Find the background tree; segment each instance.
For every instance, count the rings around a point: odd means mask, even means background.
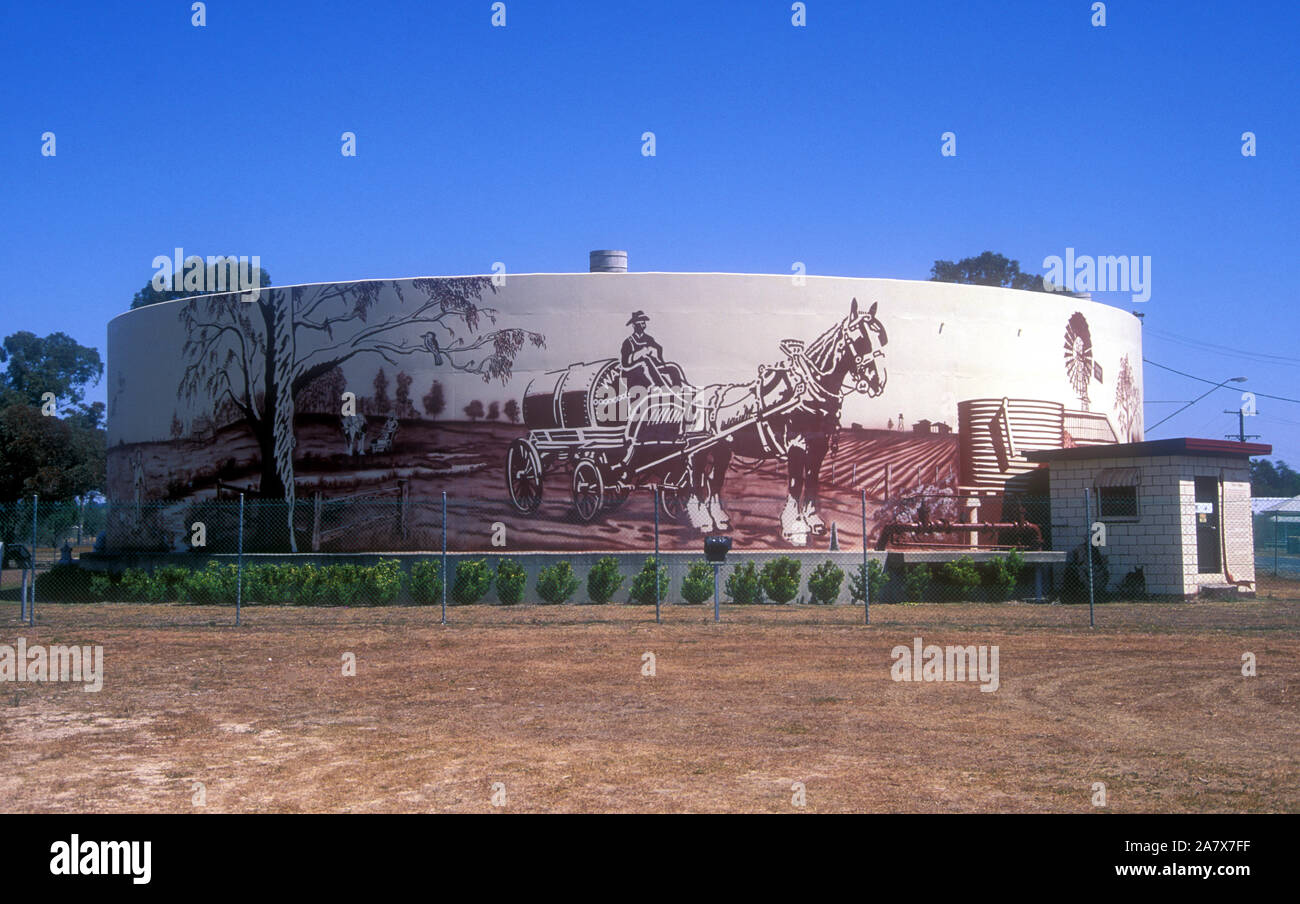
[[[187,364],[176,394],[184,401],[217,407],[232,404],[258,443],[261,463],[260,494],[292,501],[292,416],[297,395],[317,378],[357,356],[372,355],[393,366],[414,355],[431,356],[435,365],[508,383],[516,354],[527,342],[540,348],[546,344],[543,335],[522,329],[483,329],[496,324],[497,311],[477,304],[483,292],[495,290],[489,277],[418,279],[411,294],[398,282],[375,281],[291,287],[263,292],[255,302],[244,302],[237,293],[199,298],[182,307],[179,314],[188,337],[182,351]],[[372,321],[372,316],[386,289],[397,296],[396,310]],[[408,341],[414,327],[426,329],[419,342]]]
[[[374,393],[372,399],[373,413],[380,415],[386,415],[391,411],[392,405],[388,395],[388,379],[383,368],[379,368],[373,382]]]
[[[0,392],[7,391],[29,404],[40,406],[44,392],[53,392],[60,414],[88,414],[95,407],[84,405],[85,390],[90,386],[97,385],[104,372],[104,366],[97,350],[80,344],[65,333],[55,332],[43,338],[29,331],[19,331],[7,336],[0,345],[0,362],[6,365],[0,376]]]
[[[211,289],[186,291],[181,289],[166,288],[162,291],[155,289],[151,278],[142,289],[136,292],[131,303],[131,309],[173,300],[212,294]],[[266,269],[258,268],[250,273],[250,277],[258,287],[272,287],[271,279]],[[210,280],[205,283],[210,286],[216,284]]]
[[[413,381],[412,377],[404,371],[399,371],[396,376],[395,405],[397,417],[405,419],[416,418],[418,414],[410,397],[410,388]]]
[[[1119,371],[1116,380],[1115,405],[1122,442],[1137,442],[1142,411],[1141,395],[1138,389],[1135,375],[1126,355],[1121,360]]]
[[[428,393],[423,397],[422,401],[425,411],[432,419],[436,419],[445,409],[445,400],[444,391],[441,383],[434,380]]]
[[[1278,460],[1276,465],[1268,459],[1251,460],[1251,474],[1252,496],[1289,497],[1300,495],[1300,472],[1296,472],[1284,461]]]
[[[1043,276],[1020,271],[1019,261],[1009,259],[1002,255],[989,250],[978,256],[965,258],[959,261],[936,260],[931,270],[931,281],[1005,287],[1033,291],[1052,291],[1044,287]]]
[[[342,396],[346,389],[346,380],[341,368],[335,367],[315,379],[304,387],[295,398],[295,409],[301,413],[311,413],[338,416],[341,412]]]
[[[102,492],[105,485],[105,432],[97,427],[89,427],[73,420],[42,415],[38,406],[17,402],[0,406],[0,500],[11,500],[37,493],[47,499],[67,500],[94,492]]]
[[[484,407],[481,401],[475,400],[466,406],[463,410],[467,417],[473,422],[484,416]]]
[[[80,345],[61,332],[42,338],[24,330],[7,336],[0,346],[0,361],[6,365],[0,373],[0,500],[11,500],[37,493],[48,500],[67,500],[102,492],[105,485],[105,436],[102,425],[104,403],[83,404],[87,387],[99,381],[103,368],[97,350]],[[63,408],[53,417],[42,413],[41,394],[53,391]]]
[[[500,416],[500,407],[498,401],[493,401],[489,404],[486,416],[486,420],[498,420]]]
[[[519,419],[519,407],[517,401],[513,398],[506,401],[503,407],[503,412],[512,424],[517,423]]]

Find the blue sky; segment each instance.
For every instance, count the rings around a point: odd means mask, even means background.
[[[1145,314],[1147,358],[1214,382],[1243,374],[1250,382],[1221,389],[1148,436],[1217,436],[1235,430],[1240,391],[1262,394],[1248,428],[1300,466],[1300,404],[1261,397],[1300,399],[1300,312],[1289,271],[1300,230],[1298,3],[1108,2],[1105,28],[1091,26],[1091,2],[807,2],[807,28],[793,28],[789,2],[507,2],[507,27],[490,27],[491,2],[211,2],[205,28],[191,26],[190,2],[11,3],[0,8],[0,160],[6,253],[0,256],[0,330],[64,331],[105,351],[105,324],[152,275],[151,259],[181,245],[189,254],[258,254],[277,284],[487,271],[499,259],[512,272],[584,271],[589,248],[628,248],[632,270],[788,273],[796,260],[816,274],[926,279],[932,262],[997,250],[1039,273],[1048,254],[1150,255],[1153,297],[1139,307],[1123,293],[1095,297]],[[1145,373],[1148,425],[1210,387],[1149,366]],[[340,155],[341,132],[357,133],[357,157]],[[940,135],[957,134],[957,157],[940,156]],[[658,155],[642,157],[640,134],[655,131]],[[40,155],[42,132],[55,132],[57,157]],[[1257,157],[1242,156],[1242,132],[1256,133]]]

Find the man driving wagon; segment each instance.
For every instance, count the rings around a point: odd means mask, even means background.
[[[649,319],[643,310],[636,310],[626,324],[633,326],[633,333],[624,340],[621,350],[621,364],[626,387],[630,390],[634,387],[663,387],[674,388],[686,385],[685,375],[678,364],[665,361],[662,346],[645,330]]]

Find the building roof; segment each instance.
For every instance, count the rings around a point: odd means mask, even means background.
[[[1300,513],[1300,496],[1294,497],[1261,497],[1252,499],[1252,506],[1253,514],[1270,512],[1287,513]]]
[[[1245,443],[1229,440],[1184,437],[1132,443],[1106,444],[1060,449],[1027,451],[1023,454],[1028,460],[1045,462],[1079,460],[1180,455],[1230,455],[1244,458],[1272,454],[1272,445],[1259,443]]]

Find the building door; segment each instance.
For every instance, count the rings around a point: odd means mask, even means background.
[[[1195,477],[1196,536],[1197,548],[1197,573],[1221,573],[1222,569],[1220,536],[1219,481],[1217,477]]]

